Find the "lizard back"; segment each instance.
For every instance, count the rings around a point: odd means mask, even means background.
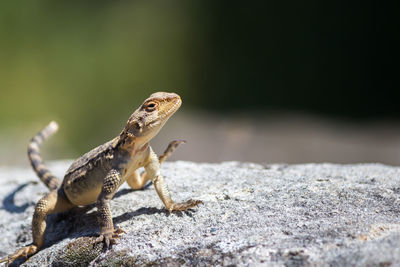
[[[112,140],[93,149],[76,160],[67,171],[63,181],[62,187],[66,195],[70,202],[76,205],[81,206],[87,205],[95,202],[100,193],[104,178],[111,169],[112,162],[115,155],[115,150],[119,140],[119,136]]]
[[[107,157],[112,158],[113,156],[111,153],[113,149],[118,144],[119,138],[120,137],[116,137],[108,142],[97,147],[93,149],[74,161],[69,168],[66,173],[65,176],[70,176],[72,173],[77,172],[84,172],[88,171],[93,168],[96,164],[96,162],[102,158]],[[105,154],[110,153],[110,156]]]

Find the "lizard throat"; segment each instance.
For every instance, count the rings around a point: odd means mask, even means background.
[[[140,142],[140,139],[142,138],[137,138],[137,137],[130,134],[129,134],[123,138],[121,138],[121,149],[126,150],[130,155],[134,155],[138,153],[144,152],[148,147],[149,146],[148,142]]]

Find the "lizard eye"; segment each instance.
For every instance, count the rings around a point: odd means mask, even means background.
[[[149,112],[155,110],[156,107],[156,103],[155,102],[151,102],[147,104],[145,108],[147,112],[148,111]]]

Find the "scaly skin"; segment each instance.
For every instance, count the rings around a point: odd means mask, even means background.
[[[120,186],[126,181],[132,189],[141,189],[148,181],[152,181],[159,196],[168,212],[177,211],[184,211],[196,206],[202,202],[198,200],[189,200],[183,203],[174,202],[160,172],[160,165],[175,149],[178,145],[185,142],[181,140],[171,142],[162,156],[158,157],[153,151],[148,143],[159,131],[166,122],[179,108],[181,104],[181,100],[178,94],[159,92],[150,96],[130,117],[126,125],[119,136],[87,153],[75,161],[65,174],[62,184],[45,166],[39,152],[39,146],[45,139],[53,134],[58,128],[55,122],[51,123],[32,139],[28,147],[28,156],[33,168],[41,180],[52,191],[37,202],[32,222],[33,243],[18,250],[10,256],[0,260],[7,264],[19,258],[27,257],[37,252],[43,246],[46,227],[46,215],[66,211],[76,206],[83,206],[96,203],[100,228],[100,234],[95,242],[104,242],[107,249],[124,230],[114,227],[109,203]],[[143,166],[145,170],[144,174],[139,174],[138,169]]]

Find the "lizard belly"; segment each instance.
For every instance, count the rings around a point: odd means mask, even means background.
[[[95,203],[98,197],[101,192],[103,181],[103,175],[94,175],[94,173],[91,173],[81,177],[77,177],[74,179],[66,179],[63,185],[64,190],[70,202],[78,206],[83,206]]]
[[[73,194],[75,193],[70,194],[66,192],[68,199],[73,199],[69,201],[71,202],[75,205],[80,206],[84,206],[92,204],[96,202],[98,197],[101,192],[101,186],[97,188],[92,188],[89,190],[85,191],[85,193],[83,194]]]
[[[146,146],[146,150],[144,152],[140,152],[133,156],[131,158],[123,167],[124,171],[122,173],[122,180],[125,181],[130,177],[135,174],[136,170],[137,170],[141,167],[143,167],[145,163],[148,159],[149,155],[149,150]]]

